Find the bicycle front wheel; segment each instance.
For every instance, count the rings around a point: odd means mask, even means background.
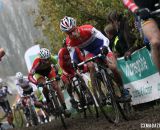
[[[52,94],[52,96],[51,100],[53,105],[55,109],[55,115],[59,117],[60,117],[61,121],[62,124],[65,129],[67,128],[66,124],[64,120],[64,118],[63,111],[57,96],[54,94]]]
[[[95,81],[96,85],[95,83],[94,90],[95,88],[94,93],[94,94],[100,109],[102,113],[108,121],[114,123],[118,123],[120,119],[119,109],[118,108],[114,94],[112,88],[111,84],[109,80],[106,81],[106,78],[100,73],[98,73],[94,76],[96,76]]]

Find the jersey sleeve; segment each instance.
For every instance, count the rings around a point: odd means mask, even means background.
[[[75,48],[75,53],[77,54],[78,58],[78,59],[80,62],[84,61],[84,57],[82,53],[79,48]]]
[[[20,96],[21,98],[23,95],[23,91],[20,85],[18,84],[16,84],[16,88],[18,93]]]
[[[137,11],[138,7],[134,2],[133,0],[122,0],[123,4],[134,13],[136,9]]]
[[[32,67],[28,75],[28,80],[34,84],[38,85],[37,84],[37,81],[35,80],[33,76],[34,76],[36,69],[39,65],[40,61],[39,63],[39,59],[35,59],[33,63]]]
[[[51,56],[51,60],[54,65],[56,65],[58,62],[54,56],[52,54]]]

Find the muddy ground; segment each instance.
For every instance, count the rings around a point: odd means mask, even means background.
[[[119,124],[116,125],[109,123],[101,114],[99,119],[93,118],[95,117],[90,116],[86,119],[85,119],[81,116],[80,115],[75,117],[72,116],[71,118],[65,120],[68,128],[68,130],[141,130],[139,129],[143,130],[145,129],[149,130],[152,128],[141,128],[147,123],[151,124],[152,123],[156,124],[157,126],[153,129],[159,129],[157,128],[158,126],[160,130],[160,105],[152,105],[147,106],[142,104],[141,106],[137,106],[139,107],[134,109],[136,109],[136,113],[135,114],[134,119],[130,120],[131,121],[126,121],[122,119],[121,120]],[[65,130],[62,126],[60,121],[58,120],[53,120],[52,122],[45,124],[40,125],[35,127],[25,128],[21,128],[11,129],[14,130]],[[152,127],[155,127],[155,126],[152,125]]]

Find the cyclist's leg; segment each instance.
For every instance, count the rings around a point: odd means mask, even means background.
[[[112,71],[114,75],[114,80],[115,78],[116,83],[118,83],[121,94],[121,98],[118,99],[121,101],[126,101],[124,100],[129,101],[131,99],[131,95],[128,95],[130,94],[125,92],[127,91],[128,93],[128,90],[124,89],[122,78],[119,71],[117,67],[117,61],[113,53],[111,52],[110,51],[107,55],[107,62],[108,66]],[[119,93],[117,96],[120,97]],[[116,85],[115,87],[117,87]]]
[[[76,109],[78,106],[78,102],[76,101],[74,96],[76,95],[73,95],[73,93],[72,88],[73,90],[72,85],[72,81],[71,81],[73,77],[66,74],[62,74],[62,76],[61,77],[66,86],[67,90],[67,92],[70,98],[70,102],[72,106],[72,107]],[[74,75],[73,74],[73,76],[74,76]]]
[[[45,79],[43,75],[36,73],[35,72],[34,76],[38,83],[45,83]],[[47,103],[51,102],[50,101],[48,94],[49,92],[47,88],[45,87],[43,87],[43,91],[42,89],[43,94],[46,99]]]
[[[97,89],[96,91],[97,88],[99,92],[102,97],[102,99],[106,99],[105,98],[104,92],[103,92],[101,87],[99,85],[98,87],[96,81],[95,76],[95,72],[96,70],[93,62],[88,62],[87,65],[88,68],[90,73],[91,82],[93,93],[96,93]],[[87,53],[85,50],[86,57],[85,55],[85,59],[88,59],[94,56],[95,55],[91,53]]]
[[[112,71],[113,72],[115,81],[120,85],[120,90],[123,91],[123,83],[122,78],[119,71],[118,70],[117,65],[117,61],[113,53],[111,52],[110,51],[107,55],[107,64],[108,66]]]
[[[144,22],[142,26],[144,34],[149,40],[151,44],[151,52],[153,60],[158,69],[158,70],[160,74],[160,31],[156,23],[153,19],[151,19],[149,20]]]
[[[9,102],[7,101],[9,100],[5,101],[5,105],[7,112],[7,120],[10,126],[11,124],[14,128],[13,121],[13,115]]]
[[[93,90],[94,92],[95,90],[94,86],[96,85],[95,81],[95,77],[94,74],[96,70],[93,62],[89,62],[88,64],[87,62],[87,66],[89,70],[90,74],[91,82]],[[89,53],[87,53],[85,57],[86,60],[94,56],[93,54]]]
[[[4,118],[6,117],[8,113],[7,112],[6,106],[4,101],[2,102],[0,102],[0,106],[1,106],[4,112],[5,113]]]
[[[53,84],[53,89],[57,91],[57,94],[61,104],[62,104],[63,108],[66,109],[66,106],[63,93],[62,93],[61,89],[58,84],[57,81],[54,81]],[[56,74],[53,68],[52,68],[48,76],[50,80],[51,79],[52,79],[56,77]]]
[[[66,77],[69,77],[63,74],[62,75],[61,77],[66,86],[68,94],[70,97],[71,98],[73,98],[72,90],[72,86],[70,80],[69,82],[69,78]]]
[[[57,91],[57,95],[60,102],[64,110],[64,113],[65,117],[70,117],[71,113],[67,110],[67,107],[65,101],[64,96],[62,92],[60,87],[59,86],[57,81],[54,81],[53,84],[53,89]],[[48,76],[49,79],[52,79],[56,77],[56,74],[54,69],[52,68]]]

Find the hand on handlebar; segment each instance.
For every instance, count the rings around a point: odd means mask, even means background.
[[[59,81],[61,79],[59,74],[57,74],[55,78],[56,81]]]
[[[137,9],[135,13],[137,14],[135,15],[138,15],[142,20],[146,20],[150,18],[151,18],[151,14],[149,9],[147,8],[140,8],[142,9]]]
[[[103,55],[107,55],[108,53],[108,48],[105,46],[104,45],[101,49],[101,54]]]
[[[129,60],[127,59],[132,60],[131,56],[131,52],[129,51],[128,51],[126,52],[125,52],[124,57],[125,61]]]
[[[72,65],[74,69],[77,69],[78,68],[77,63],[76,63],[73,61],[72,60]]]

